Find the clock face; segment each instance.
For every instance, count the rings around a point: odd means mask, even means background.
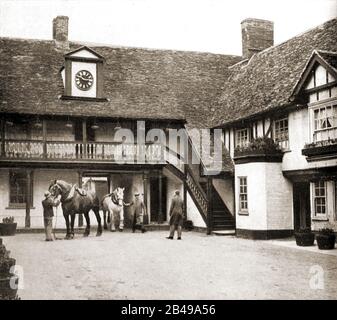
[[[89,71],[85,70],[80,70],[82,71],[78,71],[75,76],[75,82],[78,89],[83,90],[85,91],[90,89],[92,87],[94,80],[93,76]]]

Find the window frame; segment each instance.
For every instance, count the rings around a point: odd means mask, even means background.
[[[8,176],[8,205],[7,209],[22,209],[26,208],[26,201],[20,203],[18,202],[11,202],[11,175],[14,174],[26,174],[26,172],[22,171],[14,170],[10,170]],[[31,172],[30,175],[30,180],[31,184],[30,188],[31,192],[30,207],[32,209],[34,208],[33,203],[34,196],[33,195],[33,172]],[[26,193],[24,193],[24,198],[26,198]],[[25,177],[25,182],[27,183],[26,181],[27,177]]]
[[[235,129],[235,148],[238,147],[247,147],[250,142],[250,131],[248,127],[244,127],[246,128],[241,128]],[[240,134],[245,131],[246,131],[246,133],[247,139],[245,143],[240,143],[239,145],[239,141],[243,140],[241,138],[239,139],[239,134]]]
[[[325,141],[323,140],[319,140],[314,136],[318,133],[327,131],[332,130],[337,130],[337,100],[335,96],[334,98],[330,98],[325,100],[320,101],[316,101],[308,104],[309,111],[310,127],[310,136],[311,142],[312,142]],[[332,123],[331,127],[319,128],[316,127],[316,122],[322,121],[326,120],[331,119]],[[318,110],[322,110],[320,109],[325,109],[325,117],[319,117],[315,120],[315,112]],[[330,118],[328,115],[327,117],[326,109],[329,107],[331,108],[331,113]]]
[[[275,119],[274,118],[273,125],[273,138],[275,142],[279,144],[281,148],[283,148],[287,150],[289,149],[289,118],[287,114],[286,116]],[[277,128],[278,124],[280,126]],[[281,123],[282,124],[284,125],[282,127]]]
[[[248,177],[246,176],[239,176],[238,179],[239,183],[238,184],[238,208],[239,206],[238,214],[243,215],[247,215],[249,214],[248,201]],[[242,201],[241,198],[242,195],[246,195],[246,199]],[[245,179],[245,184],[241,185],[242,179]],[[245,192],[241,192],[241,189],[242,187],[246,189]],[[242,204],[244,201],[246,204],[243,208]]]
[[[328,194],[328,184],[326,180],[316,180],[311,183],[311,215],[313,220],[328,220],[329,205]],[[325,204],[324,202],[325,212],[323,213],[317,213],[316,208],[316,199],[324,199]],[[322,186],[318,186],[318,190],[324,190],[324,196],[318,195],[317,197],[316,192],[316,186],[317,182],[319,184],[323,183],[323,188]]]

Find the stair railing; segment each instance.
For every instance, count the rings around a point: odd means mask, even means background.
[[[202,218],[208,227],[209,222],[207,216],[208,216],[209,204],[208,198],[204,191],[194,176],[194,175],[188,164],[185,165],[186,182],[186,186],[192,198],[201,214]]]

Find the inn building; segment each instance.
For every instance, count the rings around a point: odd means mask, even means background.
[[[301,227],[310,227],[315,230],[327,226],[337,229],[337,19],[332,20],[274,47],[273,22],[256,19],[246,19],[241,23],[243,56],[180,51],[119,47],[102,44],[82,43],[68,40],[68,17],[58,16],[53,21],[52,40],[0,38],[0,107],[1,123],[0,184],[0,217],[14,216],[20,229],[41,228],[43,224],[41,200],[52,179],[62,179],[80,186],[89,179],[94,181],[97,194],[101,197],[118,186],[125,187],[126,202],[130,202],[135,192],[140,192],[148,209],[147,228],[166,228],[168,223],[169,205],[175,190],[180,190],[185,202],[186,219],[191,220],[197,230],[262,239],[288,236]],[[199,129],[221,130],[223,151],[219,171],[212,173],[210,165],[214,159],[213,155],[197,164],[190,163],[191,158],[200,157],[202,144],[194,138]],[[172,129],[187,129],[188,152],[181,154],[180,143],[174,148],[151,134],[151,129],[162,129],[168,136]],[[114,134],[121,129],[130,129],[136,140],[127,142]],[[125,208],[126,227],[131,225],[132,209]],[[144,134],[148,139],[140,144],[138,138]],[[58,227],[64,227],[63,218],[58,218]],[[79,217],[78,225],[83,226],[83,220]]]

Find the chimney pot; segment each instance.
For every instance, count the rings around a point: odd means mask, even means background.
[[[250,59],[252,55],[274,45],[274,23],[271,21],[259,19],[249,18],[241,21],[242,43],[242,54],[244,59]]]

